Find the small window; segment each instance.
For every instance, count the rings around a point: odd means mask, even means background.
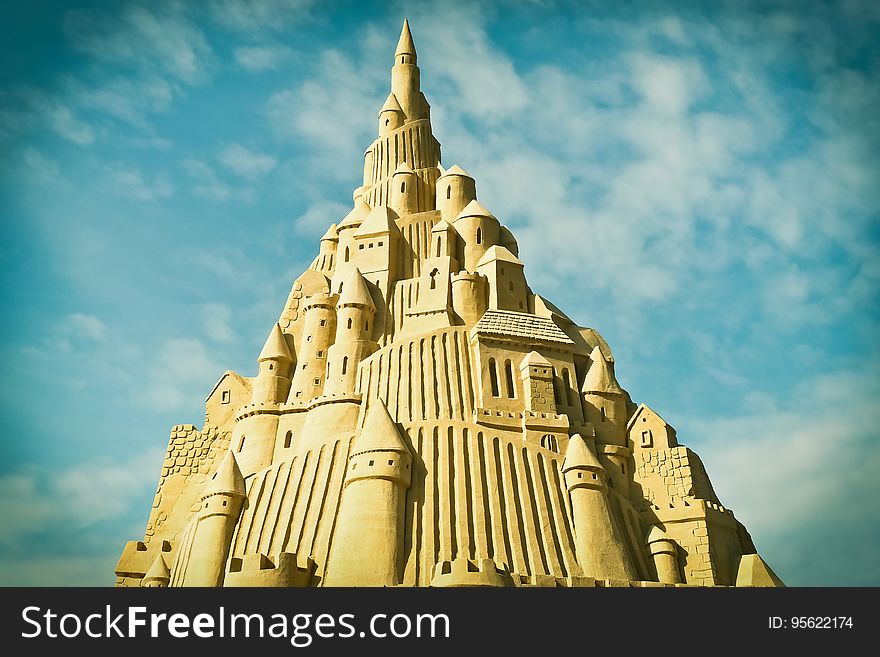
[[[352,327],[352,318],[349,318],[347,322],[347,328],[350,330]]]
[[[374,244],[373,243],[369,243],[368,246],[368,248],[373,248]]]
[[[242,436],[240,440],[240,441],[238,449],[239,453],[244,448],[246,439],[246,436]]]
[[[275,370],[274,369],[274,363],[270,362],[268,366],[268,370],[271,371]]]
[[[385,122],[385,126],[388,126],[390,123],[390,119],[388,118],[386,118]]]
[[[388,465],[391,466],[395,463],[394,462],[393,460],[388,460]]]
[[[368,463],[369,466],[373,466],[374,464],[374,460],[370,460]]]
[[[364,245],[363,244],[359,244],[358,246],[359,250],[363,250],[364,249]]]
[[[222,504],[224,507],[228,506],[228,502],[227,500],[223,500]]]
[[[641,447],[646,447],[650,448],[653,444],[652,437],[652,433],[649,429],[641,432]]]
[[[567,405],[571,406],[573,404],[572,400],[571,387],[571,382],[569,372],[566,367],[562,370],[563,378],[563,382],[565,390],[565,397]]]
[[[344,252],[344,262],[348,262],[350,258],[350,249],[347,245]]]
[[[310,335],[308,336],[307,337],[307,342],[311,342],[313,338],[314,337]]]
[[[541,446],[551,451],[558,453],[559,451],[557,438],[550,434],[545,434],[541,439]]]
[[[440,257],[441,255],[442,241],[438,236],[436,252],[436,257]]]
[[[347,371],[348,356],[344,357],[343,356],[342,369],[342,374],[345,375]]]
[[[447,188],[446,198],[449,199],[451,199],[451,186],[450,184]]]
[[[404,193],[405,191],[405,182],[402,182],[401,185],[401,190],[400,188],[401,193]]]
[[[317,357],[320,358],[322,358],[324,353],[323,350],[319,350],[317,353]]]
[[[296,398],[300,398],[302,394],[302,392],[301,391],[297,391],[295,396]]]
[[[231,399],[231,394],[229,390],[224,390],[221,394],[221,402],[222,404],[226,404],[230,403]]]
[[[379,241],[377,245],[379,247],[383,246],[383,242],[381,241]]]
[[[488,362],[490,380],[491,394],[494,397],[499,397],[499,393],[498,378],[496,367],[496,363],[494,359],[490,358]]]
[[[369,331],[369,322],[367,321],[365,322],[364,331],[367,332]]]
[[[507,387],[507,393],[509,398],[515,398],[515,390],[513,376],[512,365],[510,360],[505,360],[505,375]]]
[[[326,325],[326,319],[321,319],[320,322],[320,326],[322,326],[322,327]]]
[[[476,243],[478,244],[482,244],[482,230],[481,228],[477,228],[476,235]]]
[[[320,383],[321,379],[318,377],[314,379],[314,385],[320,385]]]
[[[603,406],[600,410],[600,421],[605,423],[606,419],[606,411],[604,407]]]
[[[307,363],[303,363],[302,367],[300,368],[303,370],[305,370],[307,366]]]

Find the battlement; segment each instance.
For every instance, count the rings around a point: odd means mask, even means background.
[[[430,586],[435,587],[507,587],[515,585],[506,564],[499,564],[490,559],[475,560],[459,558],[451,561],[441,561],[435,565]]]
[[[280,404],[259,402],[246,405],[237,410],[235,417],[235,422],[238,422],[245,418],[257,415],[276,415],[280,414]]]
[[[304,566],[298,566],[296,554],[285,552],[273,557],[260,553],[231,558],[224,582],[225,587],[281,587],[285,588],[309,586],[315,569],[315,563],[311,558],[307,558]]]

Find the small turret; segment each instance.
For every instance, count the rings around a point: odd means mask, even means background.
[[[474,179],[457,165],[453,165],[450,169],[441,174],[436,183],[436,202],[437,208],[441,213],[441,218],[447,222],[452,223],[462,210],[471,202],[476,200],[476,184]]]
[[[572,518],[575,531],[575,549],[578,562],[586,575],[592,577],[630,580],[635,579],[635,572],[628,557],[627,547],[621,539],[611,514],[607,497],[606,472],[591,448],[579,434],[574,434],[569,440],[562,467],[564,481],[571,500]]]
[[[378,344],[372,341],[370,337],[374,323],[376,308],[366,283],[359,269],[355,267],[344,282],[337,304],[337,323],[335,341],[328,351],[326,394],[331,395],[354,393],[359,363],[378,349]]]
[[[258,357],[259,367],[259,372],[253,388],[253,403],[279,403],[286,400],[290,385],[290,370],[294,359],[287,344],[286,338],[279,324],[275,323]]]
[[[337,226],[334,222],[327,230],[324,235],[320,238],[319,251],[320,255],[329,254],[335,252],[339,241],[337,229]]]
[[[401,162],[392,176],[391,185],[391,199],[389,205],[400,216],[419,212],[419,187],[420,179],[409,165],[405,162]]]
[[[657,571],[658,581],[671,584],[680,583],[681,579],[678,558],[678,548],[676,544],[658,525],[653,525],[648,535],[647,543]]]
[[[405,124],[406,116],[393,92],[389,94],[379,113],[379,136],[384,137]]]
[[[244,480],[233,452],[227,451],[216,471],[206,484],[199,499],[201,505],[195,520],[196,524],[183,579],[183,586],[212,587],[222,586],[225,574],[225,569],[231,541],[246,495],[246,488]]]
[[[162,554],[158,554],[152,563],[149,569],[142,580],[141,586],[147,588],[157,588],[166,587],[169,585],[171,577],[169,568]]]
[[[402,29],[395,52],[395,64],[410,64],[415,65],[417,62],[417,56],[410,29],[407,19],[404,19]]]
[[[598,345],[590,353],[591,363],[581,387],[585,419],[593,424],[598,439],[604,443],[612,445],[625,445],[627,417],[626,396],[615,377],[612,365],[608,362]]]
[[[529,292],[524,273],[523,263],[506,248],[496,245],[487,249],[476,264],[476,271],[486,276],[489,281],[489,308],[495,310],[508,310],[516,312],[528,312],[528,296]]]
[[[408,120],[410,121],[426,117],[426,107],[420,89],[420,76],[417,64],[417,57],[408,21],[404,20],[400,37],[394,58],[394,65],[392,69],[392,90]]]
[[[479,263],[489,249],[498,244],[500,224],[495,216],[475,200],[471,200],[454,219],[452,225],[461,238],[463,246],[463,251],[460,258],[463,267],[468,271],[475,271]]]
[[[404,523],[404,501],[411,482],[412,454],[385,406],[380,399],[372,399],[364,424],[352,444],[340,508],[332,540],[325,581],[326,586],[394,586],[401,582]]]

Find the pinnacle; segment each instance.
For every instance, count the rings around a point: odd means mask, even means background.
[[[471,177],[469,174],[458,165],[454,163],[449,169],[442,172],[441,177],[451,175],[456,175],[460,176]]]
[[[397,98],[392,91],[387,98],[383,106],[380,111],[380,115],[382,112],[389,111],[401,112],[403,111]]]
[[[323,236],[322,236],[320,241],[330,240],[331,241],[338,241],[337,225],[335,223],[330,225],[330,226]]]
[[[587,393],[623,393],[619,385],[610,366],[598,345],[597,345],[590,354],[592,364],[587,372],[581,391]]]
[[[276,323],[273,327],[258,357],[258,361],[273,360],[292,362],[293,358],[291,354],[280,326]]]
[[[170,580],[170,571],[164,557],[158,553],[144,577],[144,581],[151,580]]]
[[[343,288],[338,301],[338,306],[347,305],[360,305],[375,310],[375,306],[360,270],[356,266],[352,271],[348,278],[343,284]]]
[[[234,494],[245,497],[246,491],[245,483],[242,474],[232,450],[228,450],[225,455],[216,472],[208,481],[203,492],[203,497],[215,493],[221,493]]]
[[[563,467],[563,471],[577,467],[585,467],[593,469],[604,469],[600,462],[580,434],[575,434],[570,437],[564,458]]]
[[[404,20],[401,33],[395,53],[395,63],[401,55],[409,55],[412,57],[412,61],[407,63],[415,64],[416,52],[407,18]]]
[[[386,451],[409,452],[410,450],[402,439],[398,429],[381,399],[376,398],[371,403],[367,413],[364,425],[354,442],[352,449],[353,454],[371,451]]]

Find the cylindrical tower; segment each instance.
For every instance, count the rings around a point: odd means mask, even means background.
[[[411,482],[412,454],[380,399],[371,400],[364,426],[352,444],[341,503],[332,539],[324,583],[328,586],[395,586],[401,582],[404,523],[404,501]]]
[[[421,180],[406,162],[402,162],[393,173],[391,184],[391,199],[389,205],[400,216],[419,212],[419,199],[421,195],[419,187]]]
[[[345,282],[337,304],[337,315],[336,336],[334,344],[329,348],[327,366],[327,379],[324,391],[328,395],[349,394],[354,392],[356,384],[358,366],[361,361],[378,349],[378,344],[370,339],[374,326],[376,308],[363,277],[358,269],[354,268],[349,277]]]
[[[199,499],[201,506],[197,514],[196,525],[182,585],[196,587],[217,587],[223,584],[230,543],[246,494],[245,484],[234,455],[231,451],[227,451],[218,469],[207,483],[203,492]]]
[[[562,468],[565,484],[570,497],[575,537],[575,549],[577,560],[586,575],[600,579],[608,578],[627,580],[637,579],[626,547],[615,527],[608,503],[604,469],[579,433],[570,437]]]
[[[463,320],[466,326],[473,326],[483,315],[488,307],[488,282],[485,276],[477,273],[459,272],[451,276],[452,299],[453,309],[458,316]]]
[[[612,366],[606,359],[598,344],[591,353],[590,357],[592,362],[581,387],[581,396],[583,400],[585,420],[593,424],[598,440],[606,444],[626,446],[627,407],[625,394],[616,380]]]
[[[335,310],[336,294],[317,293],[306,298],[302,306],[304,315],[302,335],[297,353],[298,359],[288,398],[288,403],[306,403],[320,395],[324,388],[327,353],[334,336],[336,319]]]
[[[472,272],[476,270],[479,262],[488,249],[498,244],[500,224],[494,216],[474,199],[457,215],[452,224],[460,238],[461,251],[459,255],[459,260],[465,270]]]
[[[659,582],[674,584],[681,582],[678,558],[678,548],[675,542],[658,526],[654,525],[649,532],[647,543],[655,565]]]
[[[454,165],[436,180],[436,205],[441,214],[442,219],[451,224],[462,210],[472,201],[476,201],[476,185],[475,180],[457,165]]]

